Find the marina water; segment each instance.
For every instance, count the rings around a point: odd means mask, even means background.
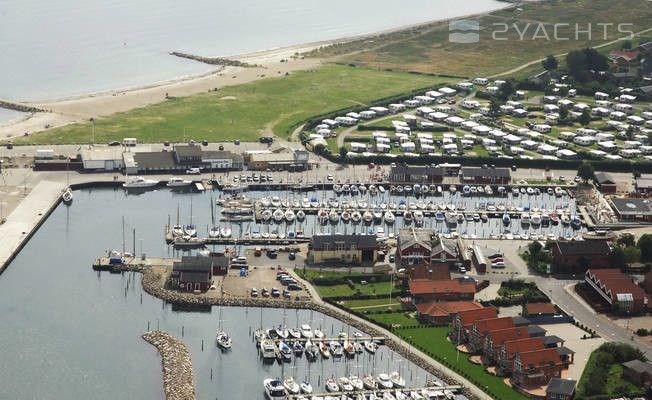
[[[226,56],[290,45],[380,31],[406,25],[488,11],[504,7],[505,3],[492,0],[412,0],[408,2],[360,0],[353,2],[344,0],[318,1],[287,0],[272,2],[261,0],[225,1],[198,0],[190,2],[167,0],[116,1],[108,2],[97,0],[54,2],[35,0],[5,0],[0,11],[0,45],[3,61],[0,65],[0,97],[16,100],[40,100],[142,85],[208,71],[212,66],[168,55],[169,51],[183,51],[205,56]]]
[[[423,384],[426,378],[425,373],[382,346],[374,357],[364,353],[352,361],[319,361],[309,364],[304,357],[290,363],[265,365],[259,358],[250,333],[260,326],[260,308],[224,308],[224,327],[235,340],[232,351],[223,354],[215,347],[215,332],[218,326],[219,310],[216,306],[209,312],[178,312],[142,291],[139,273],[120,274],[98,273],[91,269],[92,260],[111,248],[121,248],[123,239],[122,215],[125,219],[127,249],[131,252],[133,245],[133,229],[136,229],[136,252],[143,251],[152,256],[169,256],[168,248],[164,246],[163,228],[170,214],[176,220],[176,204],[181,203],[182,223],[189,221],[189,198],[193,198],[193,221],[201,226],[202,221],[210,221],[209,193],[198,194],[180,193],[162,190],[127,196],[122,189],[77,190],[71,207],[60,205],[37,232],[0,278],[0,346],[3,350],[3,366],[0,370],[0,380],[3,384],[3,399],[114,399],[163,398],[160,358],[156,349],[139,338],[146,330],[159,328],[179,338],[187,345],[192,357],[198,399],[263,399],[262,380],[267,377],[294,376],[297,382],[308,377],[316,391],[322,390],[325,377],[353,374],[363,375],[401,369],[408,383]],[[329,335],[348,330],[342,323],[314,312],[285,310],[285,320],[289,327],[309,322]],[[263,326],[268,327],[282,323],[284,310],[264,309]]]

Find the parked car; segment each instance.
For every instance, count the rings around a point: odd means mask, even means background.
[[[224,149],[224,146],[223,145],[219,145],[218,149],[221,151],[225,150]]]
[[[558,182],[565,182],[566,178],[565,180],[565,176],[559,176],[558,180],[560,181]]]
[[[294,283],[292,283],[288,285],[288,290],[292,291],[297,290],[301,290],[301,288],[298,284]]]
[[[495,253],[488,256],[489,259],[501,258],[503,255],[500,253]]]
[[[252,288],[251,291],[251,297],[258,297],[258,293],[256,288]]]
[[[495,268],[505,268],[505,264],[504,262],[500,262],[498,263],[492,264],[492,267]]]
[[[201,173],[200,168],[190,168],[186,170],[186,174],[199,174]]]
[[[262,296],[265,297],[269,297],[269,291],[265,288],[263,288],[262,291]]]
[[[234,139],[234,144],[237,145],[241,144],[240,143],[240,141],[236,139],[235,141]]]
[[[122,144],[118,141],[112,141],[108,143],[108,146],[119,146]]]
[[[207,140],[203,140],[202,143],[203,146],[207,146],[208,145],[208,141]]]
[[[278,297],[280,296],[280,292],[278,288],[274,287],[273,287],[271,291],[272,298],[273,297]]]
[[[296,258],[296,254],[294,252],[290,252],[288,255],[288,259],[291,260],[295,260]]]
[[[291,294],[289,290],[288,289],[284,289],[283,292],[283,296],[286,298],[290,298],[291,296]]]
[[[395,255],[393,254],[389,256],[389,262],[391,263],[395,262]]]
[[[492,264],[500,263],[504,263],[504,259],[502,258],[496,258],[496,259],[491,260]]]
[[[164,140],[163,145],[167,147],[170,146],[170,142],[169,141],[165,141]]]
[[[333,176],[329,174],[327,177],[328,182],[329,181],[333,181]]]

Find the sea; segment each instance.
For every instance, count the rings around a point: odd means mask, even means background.
[[[0,48],[3,52],[0,67],[0,98],[32,101],[81,95],[109,90],[140,86],[210,71],[212,66],[168,55],[170,51],[182,51],[204,56],[229,56],[285,46],[370,33],[435,20],[442,20],[494,10],[506,5],[495,0],[414,0],[404,1],[382,0],[340,0],[320,1],[284,0],[280,1],[250,0],[233,1],[221,0],[180,1],[176,0],[118,0],[110,2],[98,0],[70,0],[63,2],[48,2],[40,0],[4,0],[0,9]]]
[[[53,400],[76,399],[164,399],[160,356],[157,349],[140,338],[148,329],[161,329],[177,337],[187,346],[192,358],[198,399],[264,400],[262,380],[269,377],[294,377],[297,382],[309,381],[317,392],[324,392],[324,380],[330,376],[371,375],[398,369],[410,385],[423,385],[430,375],[383,345],[375,355],[363,353],[352,359],[339,358],[309,362],[305,357],[295,357],[289,362],[264,364],[251,336],[259,326],[270,328],[283,324],[294,327],[307,323],[332,337],[343,331],[353,334],[355,330],[328,316],[306,310],[223,307],[222,326],[235,339],[231,351],[223,352],[216,347],[215,334],[220,322],[220,308],[216,307],[203,311],[179,311],[142,291],[139,273],[114,274],[94,271],[91,267],[93,260],[110,249],[121,249],[124,241],[127,250],[159,257],[176,255],[164,242],[163,227],[170,219],[175,220],[178,203],[183,223],[189,222],[191,202],[193,221],[199,227],[210,221],[210,194],[157,190],[128,196],[122,189],[88,189],[75,192],[72,206],[59,205],[0,277],[0,346],[3,363],[0,367],[1,399],[44,399]]]

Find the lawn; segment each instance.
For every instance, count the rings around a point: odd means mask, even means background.
[[[643,394],[644,390],[641,388],[622,378],[622,365],[615,363],[609,365],[604,388],[601,390],[607,395],[611,395],[615,398],[624,395],[638,393]],[[597,368],[599,350],[595,350],[591,354],[583,372],[577,385],[577,391],[578,397],[582,397],[586,385],[593,385],[589,377],[594,369]]]
[[[388,304],[392,304],[394,309],[396,305],[400,306],[399,298],[395,297],[391,299],[387,298],[374,299],[360,300],[346,300],[341,304],[346,307],[351,308],[369,307],[375,310],[387,309],[379,306]],[[396,293],[398,294],[398,290]]]
[[[452,79],[438,77],[351,67],[338,65],[329,65],[310,71],[299,71],[283,77],[269,78],[246,84],[224,87],[218,91],[171,99],[161,103],[95,120],[95,139],[98,144],[129,137],[136,137],[140,142],[185,141],[191,140],[228,141],[235,139],[242,141],[257,141],[262,134],[272,133],[287,138],[291,125],[310,117],[357,104],[367,104],[373,100],[414,90],[433,86]],[[15,140],[16,144],[45,144],[90,143],[92,128],[90,122],[61,127]]]
[[[476,386],[485,391],[489,388],[489,394],[493,399],[518,400],[525,400],[526,397],[518,393],[504,383],[502,378],[490,375],[484,371],[483,367],[472,363],[468,361],[468,355],[459,352],[459,361],[457,351],[454,345],[447,340],[446,336],[450,329],[449,327],[430,327],[426,328],[396,329],[393,332],[407,341],[425,350],[426,353],[433,354],[433,358],[443,362],[453,369],[460,373],[462,372],[472,380],[476,382]],[[389,316],[398,314],[383,314]]]
[[[559,54],[575,49],[596,45],[625,36],[616,29],[619,23],[632,23],[627,27],[636,33],[649,27],[649,13],[639,12],[648,8],[650,4],[645,0],[628,0],[617,2],[610,0],[583,0],[571,1],[557,0],[532,3],[520,3],[517,8],[494,12],[486,16],[475,18],[481,27],[478,42],[464,44],[449,41],[448,21],[423,26],[404,31],[382,35],[371,40],[363,39],[316,50],[308,54],[317,57],[338,56],[343,62],[369,66],[374,68],[450,74],[458,76],[484,76],[504,72],[550,54]],[[590,22],[594,28],[590,41],[587,34],[580,33],[575,41],[575,23],[584,31]],[[597,24],[606,21],[614,24],[611,29],[607,29],[607,40],[603,39],[603,28],[597,29]],[[559,29],[555,31],[554,23],[567,23],[566,27],[559,24]],[[570,40],[554,40],[555,32],[558,38],[573,38]],[[527,72],[540,72],[542,68],[538,67]],[[493,40],[495,36],[504,40]],[[514,24],[522,34],[521,38]]]
[[[355,289],[351,289],[347,284],[329,285],[330,286],[322,285],[316,285],[316,287],[322,297],[347,297],[354,296],[359,289],[362,295],[382,295],[390,293],[390,282],[377,282],[375,283],[368,283],[364,285],[360,284],[354,284]],[[398,292],[398,290],[394,288],[393,292]]]
[[[403,326],[413,326],[419,324],[419,321],[401,312],[402,313],[393,313],[373,314],[367,315],[367,318],[382,324],[390,325],[397,324]]]

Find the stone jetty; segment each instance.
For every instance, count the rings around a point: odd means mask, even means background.
[[[249,67],[250,65],[237,60],[233,60],[225,58],[217,57],[206,57],[180,52],[174,51],[169,54],[179,57],[193,60],[212,65],[232,66],[243,67]]]
[[[196,400],[193,369],[190,355],[186,347],[182,342],[170,335],[164,332],[155,330],[146,333],[142,335],[143,339],[157,348],[161,354],[162,360],[163,379],[165,395],[167,400]]]
[[[0,108],[4,108],[21,112],[33,113],[40,112],[45,112],[46,110],[36,107],[6,100],[0,99]]]

